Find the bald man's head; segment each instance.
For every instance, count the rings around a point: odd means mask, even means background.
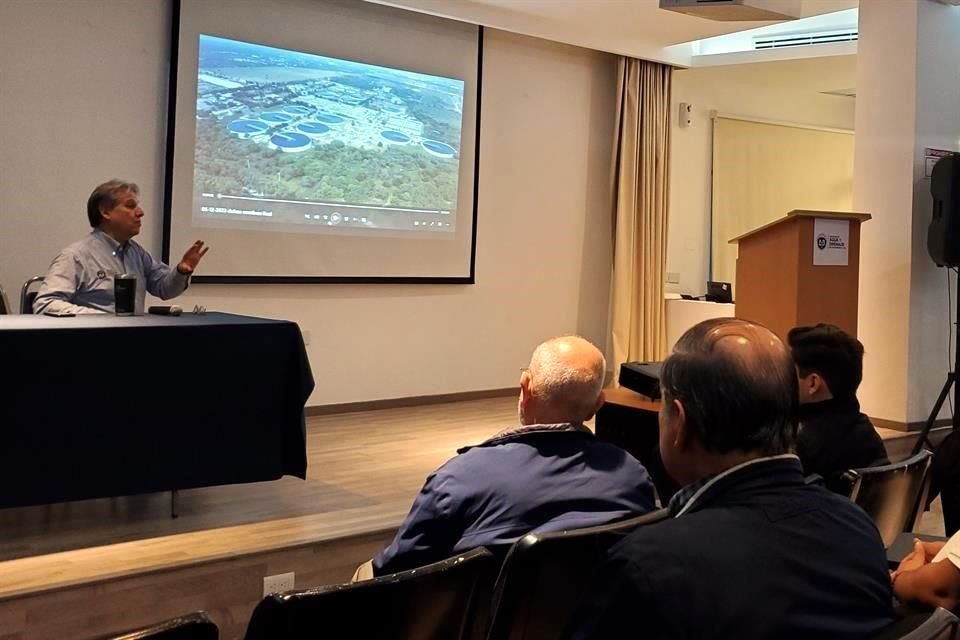
[[[566,336],[548,340],[537,347],[532,356],[529,367],[521,379],[521,419],[525,424],[553,422],[581,422],[591,418],[599,405],[605,370],[605,360],[602,353],[590,342],[577,336]]]
[[[740,451],[775,455],[790,451],[797,428],[797,378],[790,352],[778,337],[763,326],[739,319],[721,318],[699,323],[684,334],[663,366],[661,374],[665,410],[674,412],[673,401],[678,400],[683,408],[687,425],[705,450],[717,453]]]

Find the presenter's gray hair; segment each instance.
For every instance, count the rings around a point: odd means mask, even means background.
[[[533,353],[528,371],[531,378],[531,393],[541,402],[568,416],[569,422],[581,422],[592,416],[604,382],[606,363],[603,354],[590,342],[579,336],[565,336],[548,340],[537,347]]]
[[[101,209],[109,210],[114,208],[118,201],[117,195],[128,190],[139,196],[140,191],[137,184],[116,179],[113,179],[96,187],[91,194],[87,203],[87,214],[91,227],[98,228],[102,221]]]

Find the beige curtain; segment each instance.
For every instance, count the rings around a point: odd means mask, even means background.
[[[618,92],[617,125],[613,164],[614,252],[611,328],[614,372],[626,361],[653,361],[661,359],[665,350],[665,316],[664,291],[668,214],[671,66],[622,57],[618,61]]]

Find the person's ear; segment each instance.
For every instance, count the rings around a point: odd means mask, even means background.
[[[813,373],[810,377],[810,396],[814,395],[826,390],[826,383],[824,378],[817,373]]]
[[[685,410],[682,403],[677,399],[673,399],[673,428],[674,446],[677,450],[684,451],[689,450],[691,434],[686,418]]]
[[[596,403],[594,407],[589,416],[584,419],[588,420],[594,416],[600,408],[606,401],[605,391],[601,391],[599,395]]]
[[[521,405],[525,404],[531,398],[531,387],[532,379],[528,370],[523,370],[519,381],[520,391],[520,399]]]
[[[805,376],[798,376],[800,386],[801,400],[813,397],[816,393],[820,383],[818,374],[812,373]]]

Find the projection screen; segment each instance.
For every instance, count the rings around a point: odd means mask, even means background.
[[[163,248],[164,260],[175,261],[194,240],[203,239],[211,248],[193,280],[197,282],[474,282],[479,104],[483,31],[478,27],[354,0],[183,0],[175,5]]]

